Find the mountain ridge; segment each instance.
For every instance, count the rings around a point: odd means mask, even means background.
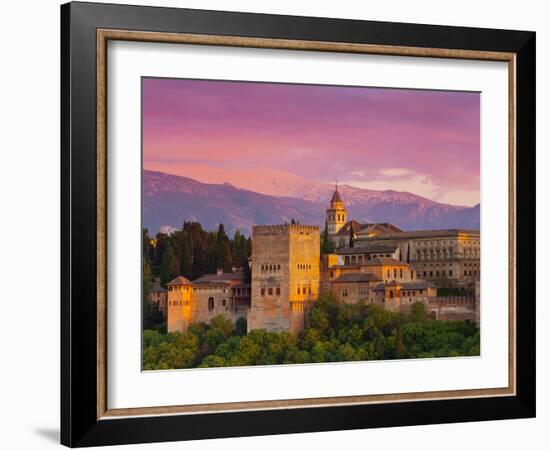
[[[289,196],[269,195],[241,188],[227,181],[221,184],[200,182],[192,178],[150,170],[143,170],[143,226],[155,233],[165,226],[180,229],[184,221],[199,221],[206,230],[215,229],[221,221],[231,234],[237,229],[248,235],[255,224],[282,223],[294,219],[302,223],[324,226],[325,212],[333,190],[327,188],[324,193],[317,186],[301,198]],[[342,185],[338,187],[348,211],[348,218],[364,222],[390,222],[406,230],[421,229],[464,228],[479,229],[479,204],[472,207],[442,204],[411,193],[391,190],[379,191]]]

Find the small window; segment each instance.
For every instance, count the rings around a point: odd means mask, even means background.
[[[209,297],[208,302],[208,308],[209,310],[213,310],[214,308],[214,299],[213,297]]]
[[[308,287],[308,293],[311,294],[312,293],[311,288],[312,287]]]
[[[222,301],[222,305],[225,306],[226,306],[226,299],[223,299]]]
[[[271,288],[268,288],[268,295],[271,295],[269,296],[273,295],[273,288],[269,287]]]
[[[300,287],[298,287],[297,289],[297,293],[299,296],[300,292]]]
[[[276,295],[280,295],[281,294],[281,290],[280,287],[277,287],[276,290]]]
[[[261,296],[265,296],[265,288],[261,288]]]

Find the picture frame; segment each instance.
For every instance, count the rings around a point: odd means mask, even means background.
[[[243,13],[72,2],[61,7],[61,354],[61,444],[73,447],[307,432],[535,417],[535,393],[535,214],[535,32]],[[107,164],[107,44],[111,41],[125,41],[249,48],[343,53],[471,60],[501,61],[507,63],[509,72],[508,153],[509,187],[508,245],[509,255],[509,382],[506,388],[377,395],[228,403],[197,406],[181,405],[114,410],[107,404],[107,241],[107,184],[109,168]]]

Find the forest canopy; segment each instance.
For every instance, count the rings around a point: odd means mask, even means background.
[[[190,325],[187,333],[178,332],[165,334],[159,331],[146,329],[143,334],[143,370],[286,364],[441,357],[472,356],[480,354],[479,330],[470,321],[440,321],[429,318],[422,303],[416,303],[409,314],[390,312],[376,305],[357,304],[353,305],[339,304],[331,294],[323,294],[306,315],[306,328],[297,337],[288,332],[272,332],[261,329],[253,330],[246,334],[246,320],[240,317],[234,325],[229,320],[221,316],[214,317],[210,324],[200,323]]]

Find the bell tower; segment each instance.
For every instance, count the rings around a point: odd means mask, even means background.
[[[342,227],[346,222],[346,210],[342,199],[338,190],[338,186],[336,182],[335,189],[329,207],[326,211],[326,219],[328,231],[329,235],[333,235],[337,233]]]

